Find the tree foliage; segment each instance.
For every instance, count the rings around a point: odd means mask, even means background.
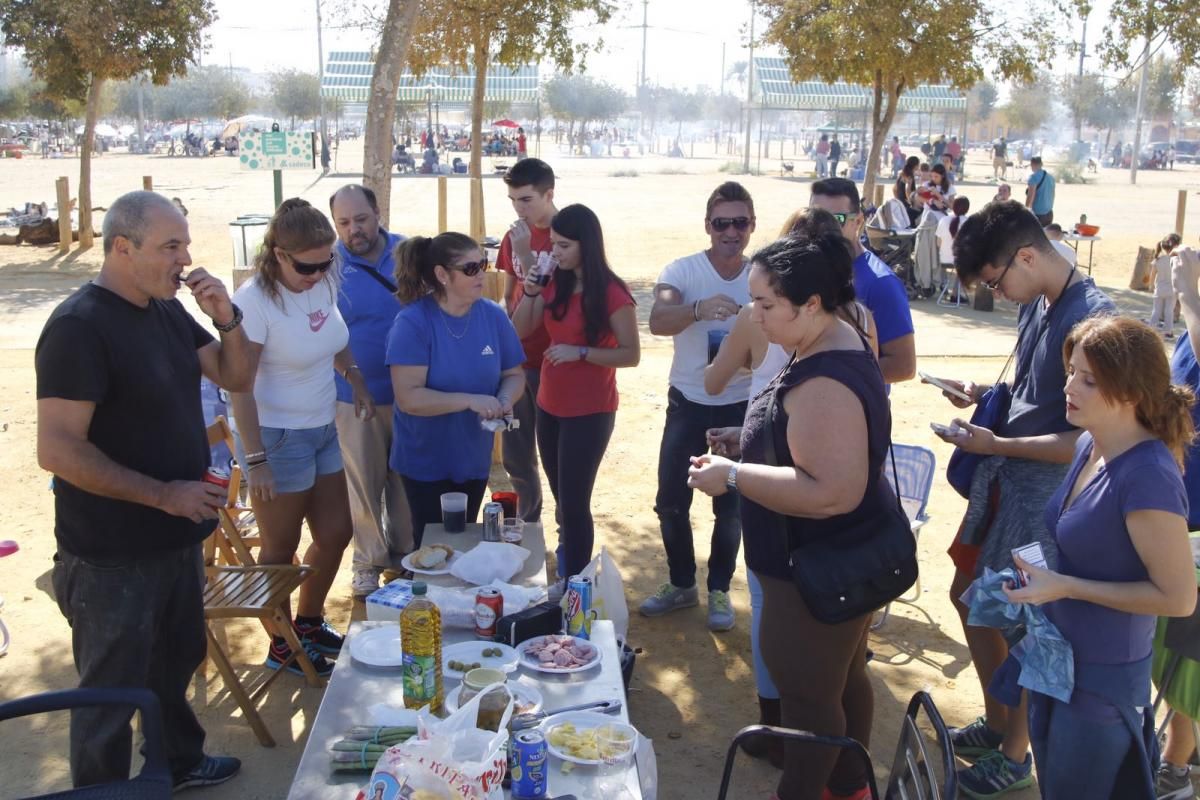
[[[138,109],[138,94],[141,89],[143,112],[147,118],[168,121],[193,118],[215,118],[226,119],[242,115],[249,111],[254,101],[252,93],[242,80],[218,66],[194,67],[187,75],[174,79],[164,86],[146,85],[138,78],[114,85],[114,112],[124,118],[136,118]]]
[[[567,121],[572,129],[578,124],[585,129],[588,123],[611,120],[621,114],[627,106],[628,98],[624,93],[612,85],[588,75],[572,74],[560,74],[547,81],[543,88],[544,98],[551,112],[556,118]]]
[[[1008,5],[1001,8],[995,0],[927,0],[916,5],[909,0],[763,0],[759,6],[769,20],[765,40],[782,48],[793,80],[843,81],[874,88],[872,117],[873,143],[867,163],[876,165],[902,95],[918,85],[947,83],[967,90],[984,78],[984,63],[992,65],[991,71],[1001,79],[1033,77],[1034,64],[1047,62],[1054,47],[1055,24],[1041,11]],[[868,170],[864,194],[871,197],[875,181],[875,170]]]
[[[474,74],[476,84],[472,107],[470,175],[481,176],[481,133],[487,69],[493,63],[513,68],[548,60],[567,72],[584,67],[587,53],[598,46],[574,40],[571,33],[582,23],[602,24],[608,21],[615,7],[611,0],[528,0],[517,9],[507,0],[460,0],[454,4],[454,13],[448,14],[444,6],[434,3],[422,4],[410,46],[408,61],[414,74],[420,75],[433,66],[446,63]]]
[[[172,76],[183,74],[202,45],[202,32],[216,18],[212,0],[193,0],[189,2],[161,2],[149,0],[0,0],[0,26],[8,46],[21,47],[31,71],[46,84],[45,95],[60,100],[88,100],[81,163],[78,202],[80,213],[80,246],[87,247],[92,244],[90,161],[103,86],[106,81],[121,81],[145,72],[156,85],[166,83]]]
[[[978,82],[973,86],[968,94],[968,107],[971,119],[975,122],[981,122],[987,119],[995,109],[998,98],[998,89],[992,81],[985,79]]]
[[[319,116],[321,111],[320,88],[320,79],[316,74],[290,69],[271,74],[269,81],[272,105],[283,116],[290,118],[290,126],[294,131],[297,118],[304,120],[312,119]]]
[[[1170,45],[1178,57],[1178,67],[1182,69],[1200,66],[1200,17],[1194,0],[1113,0],[1097,51],[1106,65],[1121,69],[1134,69],[1142,63],[1142,49],[1132,45],[1140,40],[1149,40],[1152,54],[1164,45]],[[1083,4],[1087,0],[1076,0],[1077,4]]]
[[[1087,73],[1082,76],[1069,76],[1063,79],[1061,88],[1063,100],[1074,118],[1096,129],[1110,131],[1124,126],[1133,118],[1136,101],[1135,92],[1129,81],[1108,85],[1100,74]]]
[[[1050,116],[1054,87],[1053,79],[1047,73],[1041,73],[1034,80],[1015,83],[1011,88],[1008,101],[1001,110],[1010,129],[1010,135],[1016,132],[1033,138]]]

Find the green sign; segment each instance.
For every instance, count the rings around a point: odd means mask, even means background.
[[[259,132],[239,134],[239,151],[242,168],[253,170],[312,169],[316,166],[314,155],[314,135],[310,133],[276,132]]]

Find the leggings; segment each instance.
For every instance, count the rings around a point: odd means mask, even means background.
[[[873,712],[873,691],[867,671],[865,656],[870,614],[834,626],[813,619],[794,583],[758,574],[764,595],[760,637],[763,658],[780,694],[782,725],[823,735],[851,737],[869,749]],[[785,743],[785,766],[777,791],[780,800],[819,800],[826,786],[836,794],[850,794],[866,785],[865,767],[861,759],[851,752],[793,742]]]
[[[442,522],[441,495],[446,493],[460,492],[467,494],[467,523],[474,522],[477,518],[487,483],[486,479],[470,480],[460,483],[448,479],[433,481],[421,481],[402,475],[405,492],[411,511],[414,547],[418,549],[422,545],[424,527],[428,524],[437,524]]]
[[[563,578],[578,574],[591,560],[594,541],[594,527],[590,504],[596,476],[614,427],[615,412],[605,412],[575,417],[557,417],[539,407],[537,415],[537,443],[545,473],[557,506],[556,517],[559,524],[559,543],[556,549],[558,577]]]

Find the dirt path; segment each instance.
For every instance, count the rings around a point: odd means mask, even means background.
[[[4,618],[14,637],[12,651],[0,661],[0,700],[76,684],[68,630],[49,593],[53,513],[47,475],[36,466],[33,346],[48,312],[99,266],[99,250],[59,259],[52,249],[3,247],[0,251],[0,505],[3,537],[19,540],[21,552],[0,562]],[[743,566],[734,577],[733,597],[739,625],[727,634],[706,631],[703,606],[654,621],[633,617],[629,641],[641,649],[629,703],[633,722],[656,743],[663,799],[714,797],[726,746],[734,731],[757,718],[748,633],[749,609]],[[908,382],[893,391],[894,439],[933,448],[939,462],[927,524],[920,537],[923,594],[914,604],[895,604],[891,619],[873,639],[876,718],[873,749],[881,778],[886,772],[907,698],[918,689],[931,691],[948,724],[963,724],[980,713],[980,694],[959,625],[946,597],[951,575],[944,553],[965,505],[940,476],[950,449],[929,433],[928,421],[948,421],[953,411],[932,388]],[[653,280],[667,261],[706,246],[701,226],[704,198],[724,176],[716,171],[725,159],[558,160],[560,205],[580,200],[592,206],[606,226],[610,260],[636,291],[641,318],[648,314]],[[650,336],[644,328],[641,366],[620,373],[621,409],[593,499],[599,541],[613,550],[623,570],[631,608],[665,576],[665,562],[653,507],[658,444],[663,422],[671,341]],[[1189,244],[1200,234],[1200,169],[1141,174],[1139,187],[1128,187],[1122,174],[1102,173],[1098,185],[1058,187],[1058,217],[1067,223],[1083,213],[1104,227],[1096,251],[1096,277],[1129,313],[1148,314],[1148,296],[1121,290],[1138,244],[1152,243],[1174,226],[1175,188],[1190,189]],[[190,210],[194,261],[228,277],[230,246],[227,222],[239,214],[270,209],[270,176],[239,172],[234,159],[174,159],[110,155],[96,161],[94,195],[103,206],[150,174],[164,194],[180,197]],[[262,710],[280,745],[261,749],[218,680],[197,682],[197,699],[212,751],[237,754],[246,762],[242,777],[204,795],[212,800],[283,797],[321,694],[288,677],[275,683]],[[920,368],[936,374],[992,381],[1014,340],[1012,307],[991,314],[938,308],[927,301],[914,306]],[[67,786],[65,716],[0,725],[0,786],[18,794]],[[77,161],[0,160],[0,206],[52,198],[54,176],[77,173]],[[790,210],[807,202],[808,188],[802,181],[764,176],[744,179],[756,200],[759,227],[753,245],[769,242]],[[406,233],[431,233],[436,226],[435,183],[407,176],[393,181],[393,229]],[[345,165],[359,161],[354,142],[338,155],[343,172],[315,182],[311,173],[285,173],[285,195],[300,193],[322,208],[336,186],[358,179]],[[776,777],[770,767],[744,760],[738,762],[733,798],[766,798]],[[249,625],[231,625],[235,662],[250,665],[262,658],[262,636]],[[489,232],[500,235],[512,216],[498,179],[485,184]],[[347,558],[330,599],[329,616],[340,627],[355,613],[348,596],[349,562]],[[451,227],[466,228],[467,183],[451,180]],[[692,506],[698,553],[704,558],[712,518],[707,501]],[[968,183],[960,188],[978,209],[994,192],[992,185]],[[638,177],[608,177],[617,169],[637,169]],[[1011,797],[1034,798],[1032,790]]]

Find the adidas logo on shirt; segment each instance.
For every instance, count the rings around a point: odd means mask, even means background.
[[[481,356],[489,356],[494,355],[494,352],[490,345],[485,345],[481,352]]]

